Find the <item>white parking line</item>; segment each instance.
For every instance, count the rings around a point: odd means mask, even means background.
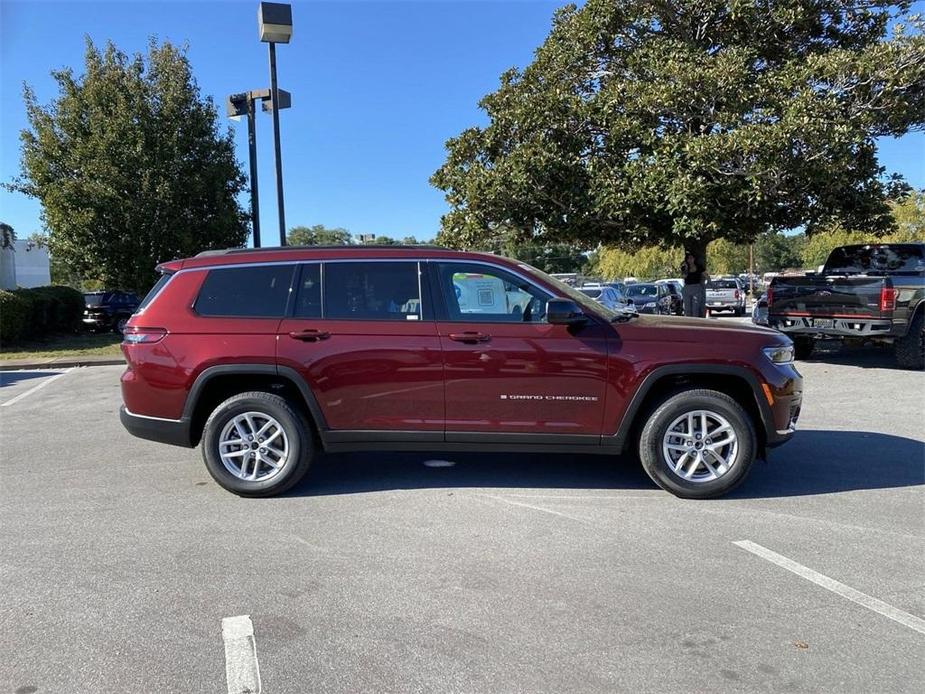
[[[920,633],[925,635],[925,620],[894,607],[813,570],[756,543],[746,540],[732,542],[737,546],[786,569],[822,587],[899,623]]]
[[[32,388],[1,404],[0,407],[7,407],[12,405],[46,386],[50,383],[60,378],[77,367],[71,367],[62,372],[48,378]]]
[[[228,694],[258,694],[262,691],[252,622],[249,615],[222,618],[222,634],[225,651],[227,688]]]
[[[519,502],[496,495],[484,495],[489,498],[497,500],[513,506],[531,509],[537,511],[566,518],[572,520],[585,524],[594,525],[587,520],[566,513],[536,505]]]

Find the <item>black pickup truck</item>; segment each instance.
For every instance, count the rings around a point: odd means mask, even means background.
[[[818,338],[893,343],[899,366],[922,370],[924,362],[925,332],[922,327],[925,303],[925,243],[844,245],[832,251],[819,274],[774,277],[767,293],[769,325],[794,339],[796,358],[808,359]]]

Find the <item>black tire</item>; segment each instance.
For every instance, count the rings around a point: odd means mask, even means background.
[[[112,330],[115,333],[122,335],[124,334],[125,325],[130,317],[128,316],[120,316],[113,321]]]
[[[694,499],[714,498],[730,492],[745,479],[754,461],[757,449],[757,438],[751,418],[744,408],[730,396],[717,391],[702,389],[690,389],[672,394],[659,403],[649,416],[639,438],[639,456],[644,470],[658,486],[681,498]],[[704,410],[721,415],[731,426],[738,442],[738,449],[729,470],[714,480],[698,482],[685,480],[671,469],[663,454],[662,443],[673,421],[693,410]]]
[[[809,359],[814,350],[815,345],[815,341],[812,337],[796,336],[793,338],[794,344],[794,354],[796,359],[803,360]]]
[[[203,459],[210,474],[221,487],[242,497],[266,497],[281,494],[297,484],[306,474],[314,456],[315,448],[311,427],[304,414],[283,398],[266,392],[255,391],[237,394],[221,403],[210,415],[205,425],[201,442]],[[249,481],[238,478],[226,468],[219,455],[219,440],[223,429],[232,418],[247,412],[265,413],[279,422],[289,442],[289,454],[280,471],[268,479],[260,481]]]
[[[744,316],[745,312],[745,311],[744,307],[736,307],[734,310],[734,315],[738,317],[740,317]]]
[[[925,369],[925,312],[919,310],[914,317],[905,336],[895,341],[894,346],[897,363],[902,368],[918,370]]]

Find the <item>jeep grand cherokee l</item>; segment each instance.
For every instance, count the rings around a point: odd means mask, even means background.
[[[207,469],[223,488],[245,497],[283,493],[299,481],[318,452],[352,450],[481,450],[617,454],[635,452],[656,484],[681,497],[704,498],[727,493],[744,479],[755,458],[791,437],[800,410],[802,379],[793,366],[792,341],[771,329],[695,319],[614,312],[527,264],[495,256],[425,247],[361,247],[236,250],[209,253],[160,265],[161,278],[129,322],[122,347],[128,366],[122,378],[122,423],[135,436],[188,447],[200,445]]]

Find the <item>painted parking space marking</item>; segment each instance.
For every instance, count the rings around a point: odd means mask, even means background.
[[[259,694],[261,690],[261,685],[253,626],[249,615],[222,618],[222,634],[225,652],[227,690],[229,694]]]
[[[47,378],[35,386],[7,401],[0,404],[0,407],[8,407],[18,402],[48,385],[52,382],[59,379],[75,369],[77,367],[72,367]]]
[[[795,574],[845,598],[920,633],[925,635],[925,620],[897,608],[822,574],[749,540],[732,542],[737,546],[779,566],[788,570]]]

